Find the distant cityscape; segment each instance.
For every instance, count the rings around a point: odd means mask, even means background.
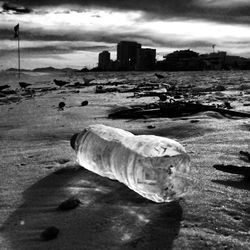
[[[156,49],[148,48],[142,48],[142,44],[132,41],[122,41],[117,44],[117,60],[113,61],[110,56],[110,52],[105,50],[99,53],[98,62],[98,67],[92,70],[99,71],[149,71],[153,70],[176,71],[215,70],[229,70],[233,69],[250,70],[250,59],[238,56],[227,55],[227,52],[223,51],[214,52],[215,45],[213,45],[213,52],[208,54],[200,54],[189,49],[185,50],[179,50],[163,56],[164,60],[160,61],[156,61]]]

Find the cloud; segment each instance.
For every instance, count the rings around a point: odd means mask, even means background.
[[[112,13],[106,10],[86,10],[82,12],[69,11],[65,12],[63,8],[55,9],[50,13],[42,14],[38,14],[34,11],[33,13],[19,17],[20,27],[20,34],[21,40],[34,41],[54,41],[72,43],[92,41],[92,42],[101,43],[101,46],[107,46],[115,49],[115,45],[122,40],[128,40],[137,41],[148,47],[157,47],[180,48],[186,47],[191,48],[201,48],[210,47],[211,43],[222,44],[227,41],[243,41],[250,40],[250,34],[248,34],[248,27],[240,25],[219,24],[214,22],[202,21],[163,20],[151,19],[145,20],[142,13],[132,12],[122,12],[112,11]],[[16,17],[11,15],[6,15],[2,18],[0,30],[0,40],[13,38],[13,28],[16,22]]]
[[[198,4],[202,5],[203,6],[220,8],[229,7],[234,7],[245,6],[249,4],[249,0],[196,0]]]
[[[120,1],[114,0],[73,0],[69,2],[68,0],[43,0],[39,1],[27,0],[23,0],[22,3],[26,6],[37,9],[48,6],[52,7],[59,6],[65,6],[69,9],[76,9],[76,7],[81,10],[85,8],[105,8],[124,11],[142,11],[147,19],[170,19],[175,18],[192,20],[193,19],[200,19],[213,21],[227,23],[250,23],[250,1],[246,0],[153,0],[141,0],[136,2],[133,0]],[[19,1],[16,0],[11,0],[15,3]]]
[[[26,56],[31,55],[29,56],[39,55],[39,56],[43,55],[47,55],[66,54],[84,52],[82,51],[89,52],[93,52],[97,53],[103,50],[109,50],[113,48],[102,43],[94,42],[88,42],[76,41],[72,43],[71,41],[44,41],[40,40],[32,41],[25,40],[21,42],[21,54]],[[2,40],[2,45],[0,49],[0,56],[9,55],[12,51],[16,52],[17,48],[17,42],[13,40],[9,40],[5,39],[7,40]]]
[[[176,47],[180,48],[186,46],[191,48],[198,47],[205,47],[210,45],[210,43],[200,39],[188,40],[183,40],[182,36],[176,35],[172,35],[171,37],[163,36],[149,32],[141,31],[143,32],[133,31],[122,32],[116,31],[109,31],[104,34],[102,30],[96,31],[87,31],[80,33],[75,32],[77,31],[62,31],[52,32],[48,30],[37,29],[33,29],[28,31],[22,31],[21,36],[27,41],[33,42],[41,45],[39,47],[46,47],[42,45],[45,43],[47,48],[53,50],[57,47],[59,52],[61,50],[59,46],[62,45],[67,49],[74,48],[80,50],[86,50],[99,51],[107,49],[116,50],[116,45],[119,41],[124,40],[136,41],[142,43],[144,47],[162,47],[166,46],[176,48]],[[13,37],[12,30],[0,29],[0,40],[8,40]],[[58,43],[53,47],[47,46],[47,43],[52,43],[54,42]],[[94,44],[82,46],[81,44],[91,43],[89,41]],[[15,43],[14,39],[11,41]],[[21,45],[24,43],[21,41]]]
[[[1,12],[10,12],[14,14],[27,14],[32,12],[33,11],[29,8],[14,4],[4,3],[2,5],[2,9],[3,11]]]

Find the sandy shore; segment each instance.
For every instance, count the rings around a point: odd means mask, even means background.
[[[48,91],[41,91],[42,88],[54,87],[53,78],[67,79],[71,82],[80,81],[87,77],[97,79],[112,78],[125,79],[130,83],[156,81],[154,73],[90,73],[70,75],[33,74],[21,76],[28,82],[32,83],[31,88],[35,89],[35,95],[18,91],[18,95],[0,97],[0,156],[0,249],[70,249],[96,249],[153,249],[250,249],[250,200],[249,196],[250,184],[240,176],[216,171],[212,166],[219,163],[250,166],[239,158],[239,150],[250,151],[250,119],[225,117],[215,112],[205,112],[186,117],[174,118],[125,119],[119,120],[108,119],[107,116],[114,107],[139,103],[146,103],[156,101],[158,97],[129,98],[132,93],[115,93],[95,94],[95,85],[77,89],[63,87]],[[77,166],[74,153],[69,144],[70,136],[89,125],[98,123],[121,128],[137,134],[152,134],[169,137],[178,141],[184,145],[192,160],[191,191],[184,199],[172,203],[156,204],[141,197],[122,184],[99,176]],[[187,72],[185,73],[165,73],[166,77],[165,81],[175,81],[179,84],[190,83],[201,86],[223,84],[227,90],[209,94],[200,98],[214,101],[229,100],[235,109],[250,112],[250,106],[242,106],[250,100],[249,88],[241,90],[243,84],[250,85],[250,72]],[[75,209],[63,212],[55,210],[59,204],[72,196],[79,198],[82,203]],[[49,226],[56,226],[60,231],[58,237],[50,241],[40,240],[40,233]],[[1,76],[1,85],[10,84],[13,90],[19,87],[12,72]],[[61,100],[66,103],[64,111],[58,111],[57,105]],[[79,104],[86,99],[90,103],[83,107]],[[155,125],[154,129],[148,129],[148,125]]]

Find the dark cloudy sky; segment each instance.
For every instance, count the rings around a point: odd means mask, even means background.
[[[216,50],[224,50],[231,54],[250,57],[250,0],[74,0],[70,1],[62,0],[16,0],[0,1],[0,70],[11,67],[17,67],[17,42],[13,37],[14,33],[13,27],[20,22],[21,51],[23,68],[30,68],[48,66],[81,68],[85,66],[93,67],[97,63],[98,53],[104,50],[110,50],[113,59],[116,59],[116,44],[121,40],[132,40],[140,42],[145,47],[152,47],[157,49],[159,59],[164,54],[177,50],[189,48],[201,53],[207,53],[212,51],[212,44],[216,44]]]

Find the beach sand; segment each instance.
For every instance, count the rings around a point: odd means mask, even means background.
[[[250,166],[239,158],[239,151],[250,151],[250,118],[226,117],[211,111],[199,113],[191,116],[171,118],[125,119],[115,120],[106,118],[110,111],[119,106],[158,101],[158,97],[129,98],[134,93],[115,93],[95,94],[95,85],[80,88],[56,87],[52,79],[62,79],[72,82],[84,82],[83,78],[94,79],[125,79],[128,84],[158,81],[152,72],[88,73],[57,74],[53,73],[43,74],[28,72],[22,75],[22,80],[32,84],[30,88],[36,90],[33,94],[26,91],[21,91],[17,83],[17,75],[12,72],[0,72],[0,85],[8,84],[18,92],[0,97],[0,209],[0,249],[54,249],[85,250],[114,249],[197,249],[250,249],[250,182],[245,180],[241,176],[220,172],[213,168],[213,164],[230,164]],[[101,177],[77,165],[75,154],[70,146],[69,140],[73,134],[82,130],[90,124],[103,124],[124,129],[137,134],[154,134],[174,139],[184,145],[191,158],[191,190],[185,198],[171,203],[157,204],[143,198],[119,182]],[[246,71],[231,72],[188,72],[164,73],[166,83],[175,82],[180,85],[191,84],[198,87],[204,87],[222,85],[226,87],[225,91],[210,92],[200,97],[200,101],[215,102],[229,101],[235,110],[250,112],[250,106],[242,105],[250,102],[250,72]],[[67,211],[56,211],[57,205],[71,197],[76,197],[82,202],[77,208]],[[57,239],[45,241],[40,238],[41,232],[52,225],[60,230]],[[62,100],[66,105],[63,111],[59,111],[57,106]],[[81,102],[87,100],[89,105],[82,107]],[[148,130],[149,124],[156,127]]]

